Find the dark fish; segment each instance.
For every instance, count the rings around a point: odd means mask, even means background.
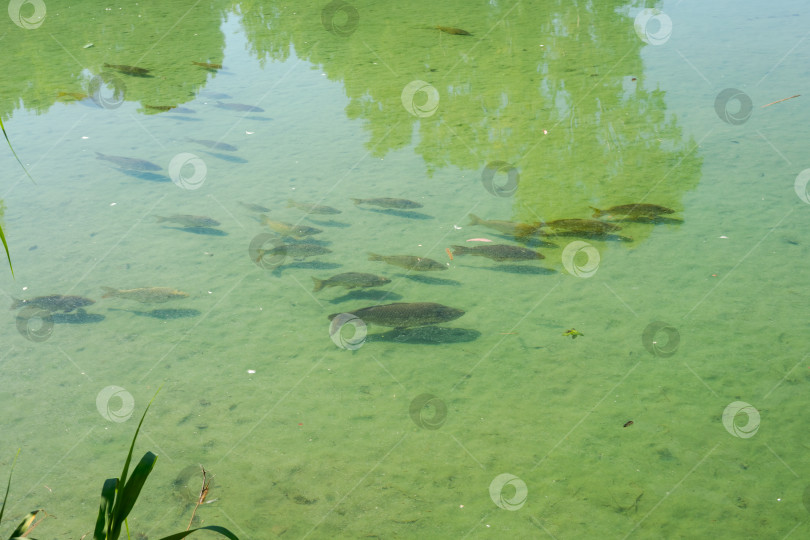
[[[150,73],[149,69],[142,68],[134,66],[124,65],[112,65],[104,62],[103,67],[113,69],[125,74],[133,75],[138,76],[146,76]]]
[[[488,245],[465,246],[451,246],[454,250],[452,254],[455,256],[464,254],[477,255],[489,258],[496,261],[534,260],[546,258],[541,253],[525,248],[516,246],[496,244],[486,244]]]
[[[309,236],[317,234],[322,232],[322,230],[312,227],[301,225],[294,225],[287,223],[270,220],[267,216],[262,216],[262,220],[261,223],[267,226],[272,230],[282,235],[300,239]]]
[[[288,256],[297,259],[301,259],[309,257],[331,253],[332,251],[327,248],[314,244],[309,244],[304,243],[300,244],[283,244],[268,250],[258,249],[255,254],[257,262],[267,255],[272,256]]]
[[[10,309],[18,309],[24,306],[32,306],[55,313],[60,312],[68,313],[72,311],[96,303],[93,300],[78,296],[50,295],[24,300],[15,299]]]
[[[462,29],[451,27],[439,26],[434,27],[443,32],[454,35],[472,35],[472,34]]]
[[[208,69],[214,70],[222,68],[222,64],[215,63],[199,62],[193,61],[192,64],[201,67]]]
[[[154,171],[161,170],[161,167],[149,161],[133,158],[110,155],[105,155],[96,151],[97,159],[104,160],[111,162],[123,169],[143,171]]]
[[[539,223],[530,224],[515,222],[496,220],[486,220],[481,218],[474,214],[469,214],[470,221],[470,225],[481,225],[491,229],[508,235],[512,235],[518,237],[523,237],[530,236],[536,232],[540,227]]]
[[[252,211],[261,213],[268,212],[271,210],[267,208],[257,204],[249,203],[239,202],[239,204]]]
[[[225,103],[218,101],[216,105],[219,108],[230,110],[238,111],[253,112],[264,112],[264,109],[255,106],[237,103]]]
[[[332,207],[315,204],[300,203],[288,198],[287,207],[295,207],[309,214],[340,214],[341,211]]]
[[[232,145],[226,143],[210,140],[201,140],[189,138],[187,136],[186,140],[192,142],[202,145],[215,150],[236,151],[239,149]]]
[[[372,253],[369,253],[369,261],[383,261],[389,264],[401,267],[409,270],[422,271],[447,270],[447,266],[434,260],[428,258],[405,255],[384,256]]]
[[[423,302],[421,303],[395,303],[384,305],[377,305],[353,311],[348,313],[355,316],[368,323],[398,328],[404,328],[431,325],[455,320],[466,313],[462,310],[435,303]],[[330,321],[340,313],[328,315]]]
[[[544,226],[565,231],[596,233],[604,233],[618,231],[622,228],[614,224],[596,220],[584,219],[562,219],[545,223]]]
[[[594,212],[592,217],[597,218],[605,216],[615,216],[613,215],[626,216],[631,218],[642,217],[655,217],[664,214],[673,214],[674,210],[658,205],[640,203],[638,204],[631,204],[614,206],[605,210],[601,210],[594,207],[590,207]]]
[[[401,209],[410,209],[423,208],[422,204],[410,200],[394,198],[381,198],[361,199],[353,198],[351,199],[356,205],[363,204],[367,204],[384,208]]]
[[[158,224],[166,221],[179,224],[185,227],[215,227],[221,224],[220,222],[205,216],[189,215],[172,215],[167,217],[155,216],[158,220]]]
[[[384,277],[366,273],[349,272],[340,274],[330,277],[329,279],[323,280],[312,277],[314,284],[313,293],[327,287],[340,286],[349,289],[353,289],[359,287],[372,287],[381,286],[391,282],[391,280]]]

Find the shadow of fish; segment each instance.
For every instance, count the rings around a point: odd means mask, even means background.
[[[105,160],[110,162],[123,169],[139,171],[155,171],[162,170],[162,167],[146,160],[121,156],[110,155],[106,155],[96,151],[96,158],[100,160]]]
[[[151,172],[143,171],[139,171],[116,168],[115,170],[128,176],[141,180],[149,181],[154,182],[171,182],[171,180],[168,176]]]
[[[106,316],[99,314],[91,314],[82,309],[78,309],[75,313],[55,313],[51,314],[51,319],[54,324],[83,324],[98,323],[104,320]]]
[[[331,304],[336,304],[352,300],[360,300],[375,301],[379,302],[387,300],[392,301],[402,300],[403,296],[397,293],[381,290],[351,290],[351,291],[341,296],[335,298],[329,301]]]
[[[434,326],[423,326],[423,327],[400,329],[394,329],[386,332],[367,335],[366,341],[371,342],[385,342],[410,344],[433,345],[455,343],[472,342],[481,336],[481,332],[471,329],[442,327]]]
[[[310,216],[307,216],[307,219],[312,223],[319,226],[337,228],[346,228],[351,227],[351,224],[346,223],[333,220],[323,221],[325,220],[319,220],[315,219]]]
[[[141,316],[164,320],[169,320],[176,319],[197,317],[201,315],[201,311],[194,309],[156,309],[148,311],[143,311],[120,309],[113,308],[109,311],[122,311]]]
[[[365,208],[365,210],[378,213],[399,217],[411,219],[426,220],[431,219],[435,219],[434,217],[420,212],[404,210],[387,209]]]
[[[366,323],[397,328],[403,328],[433,325],[457,319],[464,315],[465,311],[436,303],[426,302],[416,303],[396,303],[370,306],[365,308],[345,312],[362,320]],[[337,313],[327,316],[331,321],[341,313]]]
[[[523,265],[517,265],[503,264],[503,265],[484,267],[478,267],[484,269],[501,272],[516,274],[541,275],[550,275],[558,273],[556,270],[542,267]]]
[[[233,155],[229,155],[216,152],[207,151],[203,150],[202,152],[216,158],[226,161],[234,163],[248,163],[250,160],[237,156]]]
[[[283,264],[275,268],[272,273],[277,276],[280,276],[283,270],[297,268],[301,269],[322,270],[334,270],[342,267],[342,264],[317,261],[299,261],[287,264]]]
[[[400,274],[399,276],[410,280],[416,282],[424,284],[433,285],[461,286],[461,283],[455,280],[435,277],[421,274],[410,274],[404,275]]]
[[[12,304],[9,310],[15,310],[24,307],[34,307],[54,313],[60,312],[67,313],[94,304],[94,300],[78,296],[53,295],[43,296],[30,299],[14,299]]]
[[[206,147],[213,150],[232,151],[236,151],[239,149],[232,145],[223,142],[205,139],[195,139],[186,137],[186,141],[192,142]]]
[[[245,112],[265,112],[262,108],[250,105],[238,103],[225,103],[218,100],[215,106],[222,109]]]
[[[165,228],[170,229],[177,230],[185,232],[199,235],[216,236],[227,236],[228,233],[219,229],[211,227],[193,227],[195,226],[184,227],[164,226]]]

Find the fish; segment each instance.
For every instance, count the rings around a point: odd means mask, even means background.
[[[397,209],[414,209],[421,208],[424,206],[419,203],[405,199],[391,198],[379,198],[361,199],[354,198],[350,199],[357,205],[362,204],[367,204],[384,208]]]
[[[447,322],[457,319],[464,315],[465,311],[436,303],[424,302],[417,303],[396,303],[372,306],[353,311],[347,313],[361,319],[364,323],[368,323],[397,328],[404,328],[424,326]],[[337,313],[327,316],[330,321],[341,313]]]
[[[102,286],[105,293],[102,298],[118,297],[143,303],[163,303],[175,299],[185,298],[189,296],[187,293],[171,288],[165,287],[156,287],[140,288],[125,290]]]
[[[435,28],[443,32],[454,35],[472,35],[472,34],[463,29],[451,27],[439,26],[435,26]]]
[[[610,217],[616,215],[626,216],[631,218],[644,217],[652,218],[664,214],[671,214],[676,211],[662,206],[651,204],[639,203],[637,204],[629,204],[616,206],[603,210],[593,207],[588,207],[594,210],[593,218],[599,218],[605,216]]]
[[[149,76],[150,70],[143,68],[134,66],[124,65],[112,65],[104,62],[103,67],[113,69],[122,73],[131,75],[140,76]]]
[[[120,156],[106,155],[96,151],[97,159],[108,161],[123,169],[142,171],[155,171],[162,170],[162,167],[151,162],[145,160]]]
[[[237,103],[224,103],[220,101],[217,101],[216,107],[229,110],[251,112],[264,112],[264,109],[255,106]]]
[[[322,232],[322,230],[312,227],[301,225],[294,225],[287,223],[270,220],[268,217],[263,215],[261,222],[262,224],[267,226],[272,230],[282,235],[300,239],[305,237],[314,235]]]
[[[162,216],[156,216],[158,224],[166,221],[179,224],[185,227],[215,227],[221,224],[219,222],[206,216],[189,215],[181,214],[164,217]]]
[[[18,309],[24,306],[33,306],[53,313],[60,312],[68,313],[75,310],[94,304],[94,300],[78,296],[52,295],[23,300],[14,299],[10,309],[13,310]]]
[[[239,204],[252,211],[262,213],[268,212],[271,210],[267,208],[257,204],[249,203],[239,202]]]
[[[269,250],[259,249],[255,252],[257,262],[261,260],[265,255],[274,256],[288,256],[294,259],[303,259],[309,257],[325,254],[332,253],[330,249],[314,244],[300,243],[302,244],[282,244]]]
[[[287,207],[294,207],[304,211],[310,214],[338,214],[342,213],[340,210],[327,206],[315,204],[300,203],[288,198]]]
[[[496,220],[489,220],[483,219],[474,214],[469,214],[470,221],[469,225],[481,225],[493,230],[509,235],[520,237],[532,236],[541,226],[540,222],[529,224],[516,222]]]
[[[222,64],[214,63],[200,62],[192,61],[192,64],[201,67],[208,69],[216,70],[217,69],[222,69]]]
[[[336,286],[341,286],[347,289],[353,289],[359,287],[375,287],[384,285],[390,283],[390,279],[377,275],[366,273],[349,272],[336,275],[324,280],[312,277],[314,284],[313,292],[316,292],[324,288]]]
[[[232,145],[226,143],[210,140],[201,140],[189,138],[187,136],[186,140],[192,142],[205,146],[211,149],[218,150],[232,151],[236,151],[239,149]]]
[[[596,220],[575,218],[573,219],[562,219],[544,223],[543,226],[568,231],[594,233],[602,233],[613,232],[621,230],[619,226],[614,224]]]
[[[144,107],[148,109],[156,110],[165,112],[173,109],[177,107],[175,106],[155,105],[143,104]]]
[[[401,267],[406,269],[418,271],[430,271],[447,270],[447,266],[429,258],[406,255],[398,255],[386,256],[373,253],[369,253],[369,261],[383,261],[389,264]]]
[[[482,256],[497,261],[533,260],[546,258],[541,253],[522,247],[499,244],[489,244],[487,245],[463,246],[452,245],[454,255],[464,255],[466,254]]]

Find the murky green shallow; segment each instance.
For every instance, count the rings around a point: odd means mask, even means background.
[[[18,330],[17,311],[8,311],[2,331],[0,477],[5,478],[16,450],[22,447],[0,535],[35,507],[52,514],[34,533],[47,538],[77,538],[93,530],[102,480],[118,475],[140,414],[160,386],[135,450],[161,456],[129,521],[130,531],[157,538],[185,529],[193,509],[176,480],[200,463],[215,476],[208,504],[196,511],[201,524],[226,526],[242,538],[798,538],[808,535],[810,498],[806,462],[808,196],[806,185],[808,118],[805,95],[764,107],[803,92],[808,54],[804,3],[662,3],[662,14],[641,12],[641,3],[511,2],[470,7],[469,3],[165,3],[56,5],[46,0],[42,14],[26,3],[21,28],[4,15],[0,23],[2,119],[15,149],[37,183],[29,181],[9,151],[0,151],[5,230],[16,274],[0,276],[7,300],[58,294],[82,295],[97,301],[82,314],[57,314],[50,337],[32,342]],[[500,263],[472,255],[449,259],[444,249],[477,237],[513,244],[484,227],[469,226],[467,215],[522,222],[590,217],[591,209],[638,202],[672,207],[683,224],[621,224],[629,242],[557,237],[542,261]],[[441,303],[467,312],[446,325],[404,331],[372,326],[356,350],[340,348],[330,337],[328,315],[393,301]],[[324,229],[316,238],[331,254],[262,269],[248,255],[252,240],[269,230],[242,203],[266,205],[271,219]],[[377,273],[393,280],[384,288],[351,292],[334,287],[313,293],[311,280],[349,271]],[[102,288],[173,287],[190,297],[151,305],[102,296]],[[449,265],[447,271],[415,273],[368,259],[368,252],[428,257]],[[355,206],[350,198],[403,197],[424,205],[410,214]],[[94,153],[151,160],[161,171],[125,174]],[[222,225],[188,230],[154,218],[175,214],[207,215]],[[288,199],[338,207],[338,216],[308,216],[286,204]],[[107,80],[98,97],[80,102],[58,93],[92,93],[95,75]],[[150,78],[103,69],[103,63],[150,68]],[[188,138],[227,142],[238,151],[210,150]],[[217,102],[259,106],[265,112],[241,112],[217,107]],[[197,156],[178,174],[169,165],[182,152]],[[590,244],[576,257],[564,249],[578,239]],[[191,108],[195,113],[164,112],[146,106]],[[471,36],[440,32],[435,25],[465,29]],[[191,62],[222,63],[222,70],[207,70]],[[508,165],[487,176],[486,165],[499,161]],[[562,336],[573,327],[584,337]],[[406,100],[405,88],[422,88]]]

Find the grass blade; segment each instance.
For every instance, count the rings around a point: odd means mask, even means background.
[[[186,531],[161,538],[160,540],[180,540],[191,534],[196,531],[201,530],[209,530],[217,532],[222,535],[232,540],[239,540],[237,536],[231,532],[226,528],[218,526],[205,526],[199,528]]]
[[[0,521],[1,523],[8,495],[10,488],[13,471],[18,457],[21,450],[20,448],[15,456],[14,460],[12,463],[8,481],[7,486],[6,492],[3,499],[2,506],[0,506]]]
[[[10,254],[7,242],[5,236],[3,232],[2,227],[0,227],[0,239],[1,239],[6,252],[12,276],[13,278],[14,276],[12,263],[10,258]]]
[[[33,183],[36,183],[27,170],[17,155],[12,146],[9,138],[6,132],[2,122],[2,118],[0,118],[0,129],[2,129],[3,134],[14,156],[26,174]]]
[[[102,489],[101,500],[98,517],[94,531],[93,540],[106,540],[108,528],[112,521],[112,511],[114,504],[115,494],[119,481],[116,477],[105,481]]]
[[[120,533],[121,527],[134,506],[145,482],[152,470],[156,462],[158,456],[151,452],[147,452],[134,469],[131,476],[126,483],[121,491],[119,504],[114,517],[113,532],[113,538],[117,538],[116,532]]]
[[[13,532],[10,538],[14,539],[18,537],[22,537],[25,536],[31,527],[31,525],[35,518],[39,510],[34,511],[29,513]]]

